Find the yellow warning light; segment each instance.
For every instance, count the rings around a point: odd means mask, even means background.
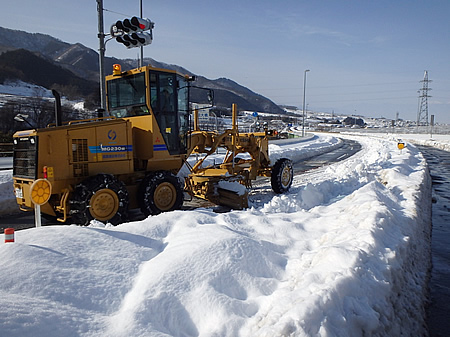
[[[397,142],[399,143],[397,145],[399,150],[403,150],[401,149],[405,148],[405,143],[401,142]]]
[[[119,64],[114,64],[113,67],[113,75],[121,75],[122,71],[121,70],[121,65]]]
[[[30,189],[30,193],[32,202],[37,205],[42,205],[46,203],[50,198],[51,194],[51,185],[49,181],[45,179],[37,179],[32,185]]]

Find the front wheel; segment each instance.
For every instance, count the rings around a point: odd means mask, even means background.
[[[275,164],[272,169],[271,178],[271,184],[272,188],[275,193],[279,194],[287,192],[290,188],[292,183],[294,174],[293,175],[293,170],[292,161],[286,158],[280,158]]]
[[[71,206],[72,222],[81,225],[89,225],[90,221],[94,219],[105,223],[108,222],[114,225],[119,224],[126,220],[127,216],[129,200],[127,190],[125,184],[117,179],[113,175],[107,174],[100,174],[88,178],[76,186],[71,201]]]
[[[145,177],[140,186],[138,193],[138,198],[141,210],[146,216],[151,215],[155,215],[164,212],[180,209],[183,203],[183,190],[179,179],[171,173],[167,171],[161,171],[150,174]]]

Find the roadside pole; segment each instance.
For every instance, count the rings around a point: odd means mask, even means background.
[[[50,199],[52,187],[50,182],[46,179],[38,179],[31,185],[30,189],[31,201],[33,202],[35,211],[35,227],[41,227],[41,210],[40,206],[46,203]]]
[[[431,115],[430,124],[430,137],[432,140],[433,134],[434,118],[434,115]]]
[[[105,36],[104,32],[103,11],[103,0],[97,0],[98,20],[98,27],[99,49],[99,72],[100,92],[101,108],[106,110],[106,95],[105,74],[104,66],[105,50],[105,40],[104,42]]]

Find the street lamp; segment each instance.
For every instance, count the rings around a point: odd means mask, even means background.
[[[306,85],[306,73],[310,71],[309,69],[308,69],[304,71],[304,75],[303,94],[303,110],[302,133],[302,137],[306,136],[305,135],[305,103]]]

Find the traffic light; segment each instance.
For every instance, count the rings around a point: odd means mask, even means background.
[[[154,23],[148,19],[144,19],[136,17],[132,17],[131,19],[125,19],[117,22],[111,26],[111,36],[117,39],[116,41],[123,44],[128,48],[138,47],[150,44],[152,41],[152,30],[154,27]]]

